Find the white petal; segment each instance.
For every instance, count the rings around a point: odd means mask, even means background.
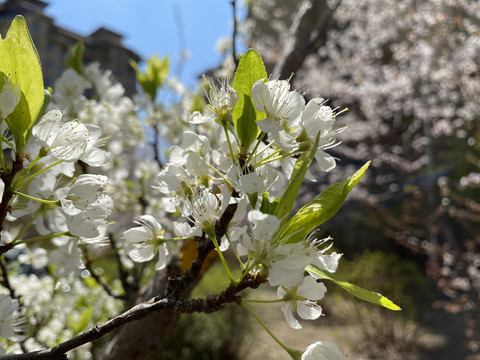
[[[282,127],[274,118],[270,117],[264,119],[256,121],[260,129],[265,132],[272,133],[276,133],[284,129]]]
[[[301,301],[297,301],[297,312],[300,317],[305,320],[313,320],[317,319],[321,316],[322,312],[322,308],[318,305],[312,302]]]
[[[136,262],[146,262],[151,260],[154,256],[154,249],[153,245],[147,244],[136,244],[134,248],[127,253],[129,254],[130,258]]]
[[[156,270],[161,270],[165,268],[166,266],[167,261],[166,261],[168,253],[169,253],[165,245],[165,244],[161,246],[160,246],[158,250],[158,256],[159,258],[155,266]]]
[[[305,298],[312,300],[319,300],[324,297],[327,290],[323,283],[317,283],[315,279],[310,276],[306,276],[301,285],[298,286],[297,294]]]
[[[319,341],[315,343],[308,346],[302,356],[301,360],[337,360],[342,359],[343,355],[338,347],[334,343],[327,341]]]
[[[137,227],[131,228],[127,230],[123,233],[124,237],[127,242],[132,244],[141,243],[145,242],[152,239],[153,235],[151,231],[142,226],[141,227]]]
[[[295,329],[302,329],[302,327],[298,321],[298,320],[294,318],[293,313],[292,305],[289,303],[287,303],[283,305],[281,309],[285,316],[287,322],[289,326]]]
[[[334,158],[332,156],[320,149],[318,149],[315,155],[315,158],[321,170],[325,171],[329,171],[336,167],[336,163]]]
[[[49,148],[53,143],[57,136],[59,129],[60,122],[62,118],[62,113],[58,110],[51,110],[43,116],[39,123],[32,128],[32,134],[47,145]]]

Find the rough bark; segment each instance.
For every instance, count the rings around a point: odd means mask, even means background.
[[[104,345],[99,356],[99,360],[142,359],[154,359],[154,354],[158,353],[157,345],[159,339],[165,335],[177,322],[179,314],[173,311],[161,311],[141,320],[132,322],[121,327]],[[137,303],[146,301],[156,296],[162,295],[165,290],[169,276],[179,276],[178,258],[176,257],[171,261],[167,271],[158,271],[152,279],[141,291],[138,298]]]
[[[282,53],[274,68],[274,74],[278,74],[287,75],[291,73],[295,73],[302,67],[304,62],[308,55],[315,53],[324,43],[328,32],[334,23],[332,14],[334,10],[329,7],[326,0],[306,0],[301,5],[286,36]]]

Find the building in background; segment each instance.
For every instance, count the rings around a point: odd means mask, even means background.
[[[141,57],[133,51],[125,47],[122,43],[123,36],[111,30],[101,27],[88,36],[83,36],[58,26],[54,24],[54,19],[44,14],[43,9],[48,6],[47,2],[39,0],[7,0],[0,4],[0,33],[4,35],[14,17],[19,14],[25,17],[32,37],[41,58],[45,87],[54,85],[54,81],[60,76],[64,69],[67,50],[81,40],[85,43],[84,64],[97,61],[106,69],[111,69],[115,77],[124,87],[127,95],[131,95],[136,92],[136,81],[135,72],[129,64],[130,59],[139,62]]]

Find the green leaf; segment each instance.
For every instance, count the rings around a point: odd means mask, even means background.
[[[12,39],[21,46],[31,51],[35,54],[37,63],[40,65],[41,63],[39,55],[37,50],[34,44],[25,21],[24,17],[20,15],[17,15],[12,22],[8,30],[6,35],[6,39]]]
[[[82,75],[83,73],[83,55],[85,47],[83,42],[79,41],[74,45],[68,48],[66,59],[66,67],[74,69],[78,74]]]
[[[265,214],[269,214],[272,215],[274,214],[280,200],[276,197],[274,199],[271,203],[269,200],[269,194],[268,192],[264,192],[262,196],[262,202],[260,207],[260,211]]]
[[[19,102],[14,111],[5,119],[14,138],[17,151],[25,145],[30,135],[30,131],[41,109],[44,102],[44,96],[43,77],[39,60],[38,54],[32,41],[24,18],[18,15],[13,21],[5,39],[0,39],[0,75],[5,80],[20,85],[21,91],[21,97]]]
[[[398,311],[402,309],[392,302],[392,301],[378,293],[372,292],[355,285],[349,283],[340,279],[334,274],[329,272],[314,265],[308,265],[305,270],[309,272],[313,273],[323,278],[331,281],[338,285],[351,294],[360,299],[374,304],[379,305],[391,310]]]
[[[315,155],[318,148],[320,133],[316,137],[315,143],[312,146],[310,150],[304,153],[297,159],[287,188],[282,196],[276,209],[274,215],[281,219],[285,219],[282,223],[287,220],[287,217],[290,213],[295,201],[299,189],[302,183],[304,177]]]
[[[160,60],[156,54],[147,60],[147,66],[145,74],[141,71],[137,63],[132,60],[131,59],[130,64],[136,72],[137,80],[145,93],[149,94],[153,103],[155,100],[157,93],[157,89],[162,86],[166,79],[168,75],[169,71],[169,57],[167,56]]]
[[[249,49],[242,57],[240,61],[234,78],[233,87],[238,95],[238,100],[232,111],[232,118],[240,141],[241,153],[244,154],[248,151],[249,146],[253,143],[261,132],[255,121],[263,119],[267,116],[262,112],[260,112],[255,109],[251,94],[252,86],[259,80],[267,78],[266,70],[261,57],[255,50]]]
[[[336,214],[345,200],[350,191],[355,187],[364,175],[370,163],[370,161],[350,177],[340,182],[329,187],[308,203],[301,208],[293,217],[289,219],[282,233],[281,238],[285,238],[294,234],[287,242],[296,242],[301,240],[312,231]]]

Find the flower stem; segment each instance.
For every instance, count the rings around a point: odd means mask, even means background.
[[[247,305],[244,299],[241,299],[241,304],[260,324],[267,332],[273,339],[276,343],[280,345],[284,350],[288,352],[290,356],[294,359],[301,359],[297,356],[300,355],[302,353],[297,350],[290,348],[281,342],[271,331],[266,325],[258,316],[253,310],[250,306]]]
[[[9,140],[2,136],[2,141],[6,143],[11,149],[14,149],[14,146],[13,145]]]
[[[230,247],[234,253],[234,254],[240,265],[243,271],[244,269],[245,271],[245,267],[241,259],[232,243],[232,242],[227,232],[225,235],[229,243]]]
[[[242,169],[242,173],[246,167],[251,160],[253,159],[252,157],[254,156],[256,151],[258,147],[262,141],[266,134],[266,133],[262,131],[259,138],[258,137],[257,143],[256,143],[254,148],[251,153],[251,155],[247,160],[243,166]]]
[[[233,164],[235,164],[235,158],[232,147],[228,130],[225,122],[223,126],[223,127],[226,137],[229,149]]]
[[[59,205],[61,201],[57,200],[49,200],[37,198],[21,192],[17,190],[14,190],[13,192],[18,195],[22,196],[28,199],[38,202],[49,205]]]
[[[284,302],[284,300],[283,299],[267,300],[249,299],[242,299],[242,301],[253,303],[273,303]]]
[[[40,211],[37,211],[28,222],[22,229],[14,239],[13,242],[15,242],[27,231],[29,227],[33,224],[40,214]]]
[[[5,163],[4,158],[3,149],[0,149],[0,165],[2,170],[4,171],[5,169]]]
[[[228,275],[231,284],[235,284],[235,282],[227,264],[222,252],[217,241],[215,233],[214,234],[214,230],[211,235],[210,233],[209,235],[213,242],[217,252]]]
[[[213,166],[210,164],[208,164],[209,169],[210,168],[218,175],[224,180],[229,187],[233,187],[233,186],[229,180],[219,171]]]
[[[64,231],[66,232],[63,232],[51,234],[35,237],[33,238],[16,241],[14,241],[14,246],[24,243],[28,243],[31,242],[36,241],[53,238],[54,237],[67,235],[71,235],[69,231]]]
[[[12,185],[12,189],[16,189],[28,182],[36,176],[49,169],[63,162],[63,160],[58,160],[58,161],[38,171],[26,178]]]

